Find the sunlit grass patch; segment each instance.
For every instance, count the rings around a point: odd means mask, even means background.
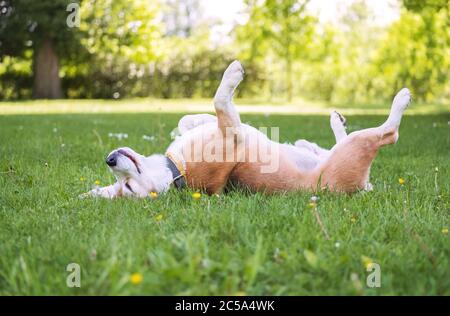
[[[142,98],[140,99],[108,100],[44,100],[32,101],[0,102],[0,115],[56,114],[70,113],[75,114],[88,113],[92,114],[100,113],[200,113],[214,112],[214,108],[211,99],[152,99]],[[273,114],[294,115],[328,115],[332,109],[336,109],[345,115],[388,115],[390,108],[390,104],[355,105],[332,105],[322,102],[309,101],[298,99],[290,103],[280,101],[275,104],[256,99],[237,99],[236,103],[240,113],[269,115]],[[450,104],[414,104],[407,110],[407,115],[450,113]]]

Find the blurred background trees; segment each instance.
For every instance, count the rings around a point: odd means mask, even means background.
[[[66,11],[67,1],[63,0],[47,1],[19,0],[20,1],[6,0],[0,2],[0,54],[2,58],[12,57],[17,59],[6,59],[6,66],[14,67],[13,62],[28,61],[25,67],[30,69],[21,69],[21,74],[14,75],[14,71],[2,79],[2,90],[9,90],[14,98],[15,80],[24,85],[18,86],[19,90],[31,86],[30,79],[33,79],[33,96],[37,98],[59,98],[63,96],[60,77],[60,55],[64,59],[66,53],[75,49],[77,33],[71,31],[66,26]],[[8,79],[12,81],[8,88],[3,86]],[[33,78],[28,77],[32,72]],[[16,92],[20,95],[23,92]],[[15,78],[21,76],[25,78]]]
[[[315,19],[306,12],[307,0],[266,0],[262,1],[254,0],[248,0],[245,2],[250,16],[247,23],[237,29],[238,43],[241,48],[241,55],[245,64],[263,60],[268,56],[280,63],[284,73],[284,80],[283,85],[279,88],[284,89],[288,101],[291,101],[293,96],[293,77],[294,65],[296,62],[305,58],[307,54],[309,44],[313,35]],[[265,63],[268,67],[269,74],[271,70],[269,63]],[[274,85],[275,81],[270,84]]]
[[[239,16],[229,25],[208,15],[204,0],[9,0],[0,0],[0,99],[53,98],[107,98],[146,97],[169,98],[212,97],[227,64],[236,57],[243,61],[247,75],[239,92],[241,96],[263,100],[280,100],[291,101],[300,98],[319,100],[334,103],[376,103],[388,101],[398,89],[404,86],[411,87],[416,99],[428,102],[440,102],[450,99],[450,48],[449,1],[387,0],[399,9],[398,18],[387,24],[379,24],[367,0],[335,0],[346,4],[333,21],[323,21],[311,7],[315,0],[243,0]],[[68,3],[79,4],[80,26],[72,27],[67,26],[67,17],[74,11],[67,11]]]

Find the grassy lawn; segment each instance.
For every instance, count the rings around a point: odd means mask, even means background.
[[[326,238],[309,203],[311,194],[302,192],[271,196],[234,191],[220,197],[203,195],[199,200],[193,199],[189,191],[172,191],[154,200],[80,200],[78,195],[92,188],[97,180],[102,186],[114,181],[104,162],[105,155],[118,146],[128,146],[144,154],[164,151],[170,142],[169,134],[183,114],[169,113],[112,113],[19,115],[10,113],[0,117],[0,294],[56,294],[71,295],[88,294],[125,295],[129,294],[170,295],[288,295],[349,294],[354,295],[429,294],[450,295],[450,244],[448,236],[450,204],[450,114],[406,115],[403,120],[398,145],[382,148],[372,168],[373,192],[348,195],[320,193],[317,210],[330,239]],[[255,115],[243,115],[243,121],[258,126],[280,126],[281,141],[294,141],[299,138],[305,138],[330,147],[334,141],[327,116],[320,115]],[[368,115],[347,116],[350,131],[381,124],[386,116]],[[381,288],[367,288],[365,263],[372,260],[381,266]],[[81,267],[81,288],[66,287],[66,265],[77,262]],[[132,273],[139,273],[144,277],[139,285],[129,282]],[[108,133],[128,133],[128,139],[109,138]],[[154,136],[154,140],[144,140],[143,135]],[[400,176],[407,182],[399,185]]]

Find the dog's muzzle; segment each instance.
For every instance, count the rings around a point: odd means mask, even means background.
[[[110,154],[106,159],[106,161],[105,161],[108,166],[112,167],[116,166],[117,162],[118,153],[116,152],[114,152]]]

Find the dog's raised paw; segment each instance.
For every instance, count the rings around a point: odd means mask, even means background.
[[[407,108],[411,101],[411,93],[409,89],[408,88],[404,88],[400,90],[394,98],[393,103],[393,108],[394,106],[397,110],[401,110],[401,111]]]
[[[240,62],[236,60],[235,59],[228,67],[224,73],[223,78],[224,82],[225,82],[231,86],[237,86],[243,79],[244,74],[244,70]]]
[[[338,112],[337,111],[333,111],[330,116],[330,124],[334,131],[335,128],[344,127],[344,128],[347,126],[345,117]]]

